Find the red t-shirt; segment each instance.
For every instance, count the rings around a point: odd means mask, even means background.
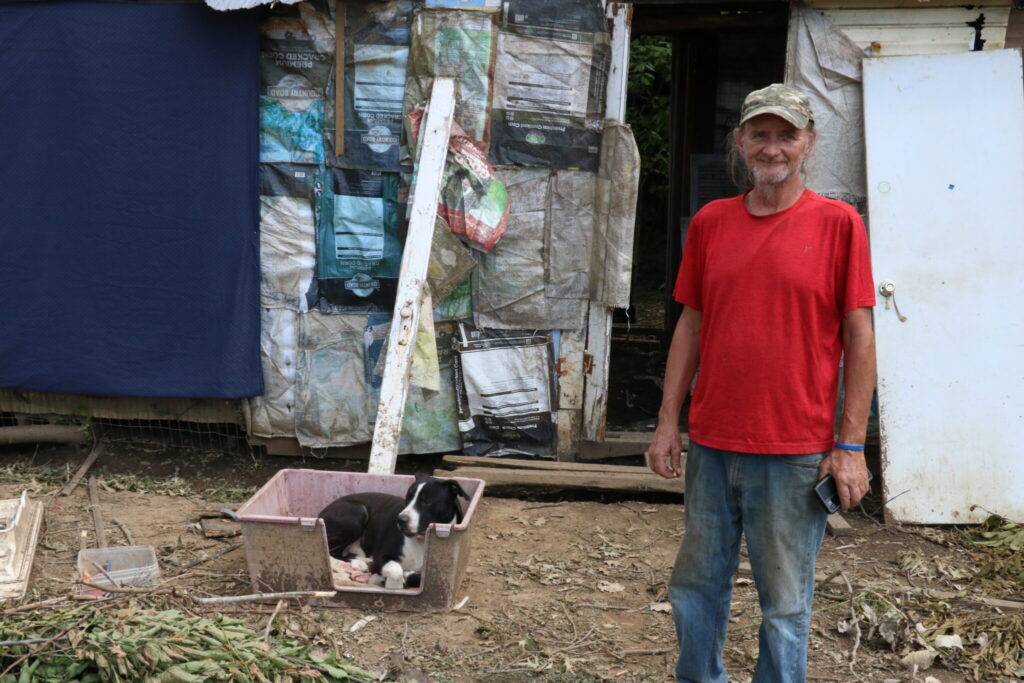
[[[841,322],[851,310],[876,304],[866,232],[862,219],[850,205],[806,191],[792,207],[769,216],[755,216],[747,210],[742,196],[708,203],[691,220],[674,292],[677,301],[702,312],[699,373],[689,416],[689,436],[702,445],[728,451],[777,454],[802,454],[828,451],[833,445],[839,362],[842,350]]]

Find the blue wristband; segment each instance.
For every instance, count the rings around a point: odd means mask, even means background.
[[[837,442],[835,444],[835,448],[850,451],[865,451],[865,445],[854,445]]]

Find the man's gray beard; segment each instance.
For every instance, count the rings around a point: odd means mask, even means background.
[[[785,174],[780,177],[774,174],[770,175],[763,172],[755,166],[748,167],[748,172],[754,185],[763,187],[766,186],[771,187],[780,186],[790,179],[795,171],[790,164],[787,168]]]

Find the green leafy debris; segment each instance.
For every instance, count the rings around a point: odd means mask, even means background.
[[[6,642],[44,638],[48,641],[5,646],[0,651],[0,683],[50,683],[108,681],[115,683],[201,683],[205,681],[255,682],[290,681],[357,682],[375,680],[369,673],[342,661],[334,654],[315,653],[312,644],[291,640],[265,640],[239,620],[219,614],[207,616],[190,615],[178,609],[159,610],[128,601],[106,605],[81,605],[0,616],[0,632]]]

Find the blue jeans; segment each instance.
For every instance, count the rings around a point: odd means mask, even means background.
[[[722,656],[729,616],[733,578],[738,566],[741,533],[746,535],[748,553],[763,615],[759,633],[759,656],[752,683],[799,683],[805,680],[808,630],[812,606],[815,560],[823,538],[827,514],[812,491],[817,479],[817,467],[826,453],[803,455],[761,455],[722,451],[691,443],[685,470],[685,533],[668,586],[680,648],[676,671],[678,683],[728,683]]]

